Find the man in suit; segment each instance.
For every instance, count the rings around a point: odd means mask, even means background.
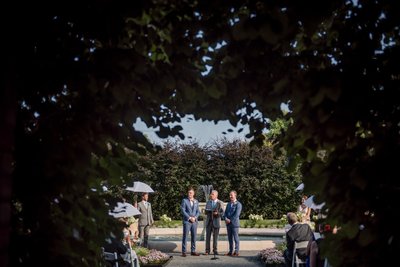
[[[224,211],[223,208],[223,202],[218,199],[218,193],[216,190],[212,190],[210,194],[210,200],[208,200],[205,207],[206,215],[207,215],[205,224],[206,230],[206,247],[204,255],[210,255],[210,244],[211,234],[213,234],[213,251],[214,255],[218,255],[218,248],[217,250],[218,239],[221,221],[222,216]]]
[[[311,228],[308,224],[304,223],[298,223],[298,219],[296,214],[290,211],[287,215],[287,220],[291,227],[286,234],[287,249],[284,251],[284,255],[286,266],[292,266],[293,252],[295,242],[307,241],[311,241],[313,238],[313,232]],[[306,248],[302,249],[298,249],[297,252],[298,257],[304,259],[306,258]]]
[[[141,245],[144,247],[148,248],[148,240],[150,227],[152,226],[154,222],[152,212],[152,208],[150,202],[148,202],[148,193],[143,193],[142,196],[142,201],[138,203],[138,210],[141,212],[138,223],[139,229],[139,236],[141,241]]]
[[[199,202],[194,198],[194,188],[189,188],[188,192],[188,196],[182,200],[181,205],[181,211],[183,218],[183,228],[182,251],[182,256],[186,258],[186,249],[187,237],[190,230],[191,238],[191,255],[196,256],[201,255],[196,252],[196,236],[197,232],[198,218],[200,214],[199,206]]]
[[[226,223],[228,239],[229,243],[229,252],[224,255],[231,256],[239,256],[239,247],[240,243],[239,236],[239,230],[240,224],[239,217],[242,209],[242,205],[237,199],[237,191],[231,191],[229,195],[231,201],[227,205],[225,210],[224,217]],[[233,245],[233,240],[235,243],[235,248]]]

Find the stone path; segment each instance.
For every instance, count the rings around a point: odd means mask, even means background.
[[[257,251],[241,251],[239,257],[232,257],[228,256],[218,255],[216,260],[212,260],[213,256],[208,255],[208,256],[203,255],[199,256],[192,256],[188,255],[187,257],[181,257],[181,253],[168,253],[173,256],[172,260],[168,265],[168,267],[181,267],[185,266],[192,267],[208,267],[221,266],[254,267],[258,267],[265,266],[265,264],[262,264],[257,255]]]
[[[228,251],[228,241],[218,241],[218,251],[223,255],[218,255],[216,260],[212,260],[213,255],[202,255],[205,250],[205,241],[196,241],[196,250],[202,256],[191,256],[189,253],[186,258],[181,256],[181,241],[149,241],[149,247],[159,250],[173,256],[173,260],[167,265],[173,267],[179,267],[184,266],[193,267],[200,266],[204,267],[219,266],[235,266],[246,267],[265,266],[265,264],[261,263],[257,254],[262,249],[275,247],[276,245],[275,241],[271,240],[248,241],[242,240],[240,244],[241,248],[239,257],[222,256]],[[240,236],[249,235],[265,235],[269,236],[282,237],[285,233],[283,229],[257,228],[240,228],[239,233]],[[150,236],[160,236],[171,235],[182,236],[182,227],[176,228],[150,228]],[[203,231],[203,227],[198,227],[198,240]],[[220,235],[226,235],[226,229],[221,228]],[[190,248],[190,242],[186,245]]]
[[[240,249],[243,251],[253,251],[257,252],[263,249],[268,248],[272,248],[276,246],[276,242],[272,240],[246,241],[244,237],[246,235],[262,235],[279,237],[283,237],[285,233],[283,229],[257,228],[240,228],[239,232],[239,236],[243,237],[240,242]],[[173,252],[180,253],[182,249],[181,241],[153,241],[149,240],[149,247],[171,254]],[[150,228],[150,237],[159,236],[171,235],[182,236],[182,227],[178,228]],[[200,253],[205,253],[205,241],[199,241],[201,240],[200,236],[202,232],[202,228],[198,227],[198,235],[196,245],[196,250]],[[222,253],[227,252],[228,248],[228,241],[225,240],[221,241],[221,239],[218,243],[218,251]],[[226,235],[226,229],[221,228],[220,234],[221,236]],[[190,247],[190,242],[188,242],[186,246]]]

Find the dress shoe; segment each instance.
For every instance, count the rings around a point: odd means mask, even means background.
[[[219,255],[220,254],[216,251],[212,253],[215,255]]]
[[[209,252],[206,252],[202,255],[209,255]]]
[[[182,253],[182,257],[186,257],[186,253]]]
[[[237,252],[235,252],[231,255],[234,256],[239,256],[239,253]]]
[[[230,252],[223,255],[227,256],[232,256],[232,253]]]
[[[194,256],[200,256],[200,254],[195,252],[191,252],[191,255]]]

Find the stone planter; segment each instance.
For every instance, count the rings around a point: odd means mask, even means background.
[[[173,257],[174,256],[170,256],[170,257],[167,261],[162,264],[161,263],[159,264],[141,264],[142,267],[162,267],[166,266],[172,261]]]

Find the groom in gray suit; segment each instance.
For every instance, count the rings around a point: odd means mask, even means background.
[[[207,201],[205,208],[206,213],[207,217],[205,222],[206,232],[206,247],[204,255],[210,255],[210,244],[211,234],[213,234],[213,251],[214,255],[218,255],[218,249],[217,247],[218,243],[218,239],[221,222],[221,218],[223,217],[223,202],[218,199],[218,193],[216,190],[212,190],[210,194],[210,200]]]
[[[141,241],[141,245],[144,247],[148,248],[148,240],[150,227],[152,226],[154,222],[153,218],[151,205],[148,201],[148,193],[143,193],[142,196],[142,201],[138,203],[138,210],[141,212],[138,223],[139,229],[139,236]]]

